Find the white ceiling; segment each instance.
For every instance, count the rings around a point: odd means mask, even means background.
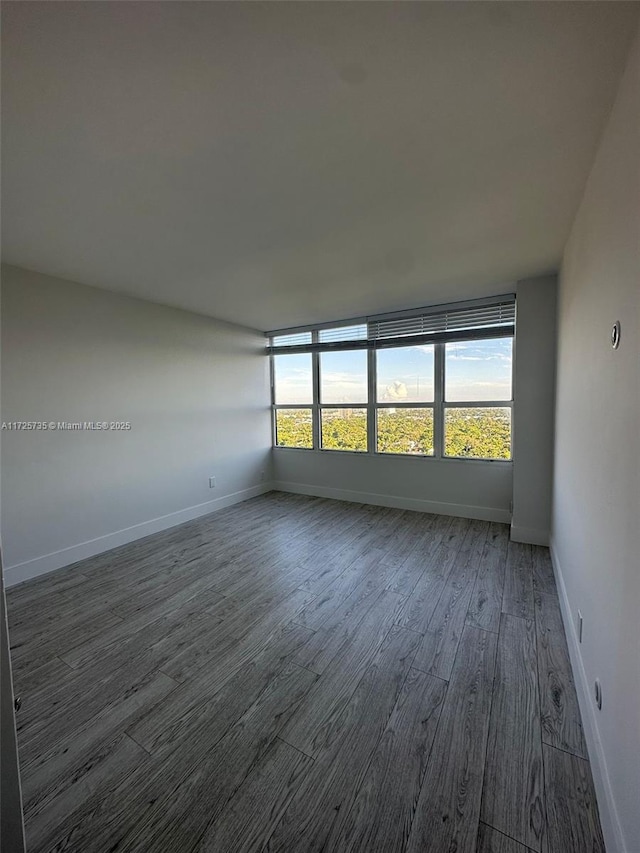
[[[3,252],[9,263],[265,329],[355,316],[508,290],[514,279],[556,269],[620,75],[640,7],[634,3],[600,2],[339,3],[103,2],[3,2],[3,18]]]

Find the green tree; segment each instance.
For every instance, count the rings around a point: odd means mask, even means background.
[[[445,455],[465,458],[511,459],[511,433],[510,412],[508,408],[469,408],[447,408],[445,415]],[[432,455],[434,451],[433,416],[431,408],[401,409],[379,409],[377,419],[378,429],[377,446],[378,452],[403,454]],[[326,449],[360,451],[367,451],[367,414],[363,408],[348,409],[322,409],[322,447]],[[276,412],[277,446],[311,448],[313,444],[312,415],[310,409],[281,409]]]

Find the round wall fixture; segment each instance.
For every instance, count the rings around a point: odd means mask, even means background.
[[[611,345],[613,349],[617,349],[619,347],[621,335],[621,329],[620,322],[616,321],[612,328],[611,335]]]

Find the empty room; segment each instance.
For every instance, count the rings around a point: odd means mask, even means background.
[[[153,0],[3,0],[1,11],[2,262],[0,296],[1,851],[16,853],[640,853],[640,3],[611,0],[584,2],[320,2]]]

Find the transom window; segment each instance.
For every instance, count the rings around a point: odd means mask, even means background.
[[[275,446],[285,448],[420,457],[498,460],[511,460],[511,421],[513,402],[513,337],[515,330],[515,301],[512,296],[457,305],[443,306],[412,313],[371,318],[328,327],[288,330],[270,335]]]

